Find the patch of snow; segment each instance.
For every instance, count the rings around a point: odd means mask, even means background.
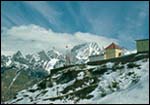
[[[62,74],[58,74],[51,77],[54,78],[52,79],[60,77]]]
[[[50,75],[50,70],[54,68],[54,64],[55,65],[57,61],[58,61],[60,60],[53,58],[55,59],[51,59],[46,65],[45,70],[47,70]]]
[[[33,58],[36,62],[40,60],[40,58],[39,54],[33,54],[32,56],[32,60]]]
[[[124,55],[127,55],[137,53],[137,50],[130,50],[132,51],[128,50],[125,50],[124,53]]]
[[[20,75],[21,71],[18,73],[17,74],[13,79],[8,88],[9,90],[13,84],[16,80],[19,75]]]
[[[84,78],[84,72],[80,72],[79,74],[78,72],[78,76],[77,79],[80,80]]]
[[[8,57],[8,62],[6,62],[6,66],[10,66],[10,65],[12,62],[10,57]]]
[[[109,63],[106,63],[107,68],[113,68],[111,67],[115,64],[111,62],[107,62]]]

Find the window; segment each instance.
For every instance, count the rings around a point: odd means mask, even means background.
[[[117,55],[120,56],[121,56],[121,52]]]

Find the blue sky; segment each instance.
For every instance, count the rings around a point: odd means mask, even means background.
[[[60,33],[67,33],[73,35],[77,32],[88,33],[89,33],[100,36],[104,36],[104,37],[117,39],[120,45],[125,47],[129,49],[134,49],[135,47],[135,39],[148,38],[149,38],[149,3],[146,1],[126,1],[122,2],[120,1],[116,2],[112,1],[95,1],[93,2],[89,1],[83,2],[85,1],[76,1],[72,2],[64,1],[60,2],[56,1],[43,1],[39,2],[23,1],[15,1],[17,2],[11,1],[2,1],[1,8],[2,28],[9,28],[9,29],[15,26],[18,27],[24,25],[28,25],[33,24],[42,27],[46,29],[50,29],[55,32]],[[5,38],[5,35],[1,36]]]

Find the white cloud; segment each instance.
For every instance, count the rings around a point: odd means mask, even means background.
[[[3,51],[2,50],[1,55],[9,55],[7,56],[12,55],[14,54],[14,51]]]
[[[69,45],[71,49],[75,45],[87,42],[97,42],[100,46],[104,46],[105,47],[112,42],[117,42],[117,40],[101,36],[97,35],[94,35],[90,33],[87,33],[77,32],[73,34],[65,33],[61,33],[55,32],[50,29],[48,30],[42,27],[35,25],[31,24],[33,25],[25,25],[9,28],[11,29],[4,29],[6,30],[2,32],[2,43],[1,48],[2,46],[2,52],[10,52],[14,51],[15,52],[18,50],[20,50],[24,52],[25,53],[33,53],[42,50],[49,50],[53,47],[54,47],[60,51],[65,51],[65,46],[68,45]]]

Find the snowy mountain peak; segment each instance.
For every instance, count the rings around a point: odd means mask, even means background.
[[[22,55],[21,51],[17,51],[13,56],[13,57],[20,58],[24,58],[23,53]]]
[[[24,57],[21,51],[16,52],[9,60],[7,56],[1,56],[3,57],[1,65],[2,67],[7,66],[11,64],[17,64],[19,68],[20,66],[18,65],[24,65],[24,64],[32,69],[43,69],[49,72],[50,74],[50,70],[54,68],[61,67],[63,67],[66,63],[67,65],[67,60],[72,64],[76,64],[87,63],[89,60],[89,56],[94,55],[99,55],[99,54],[104,52],[104,50],[102,46],[97,44],[96,42],[87,42],[89,43],[85,43],[78,45],[74,46],[71,50],[66,51],[66,54],[63,54],[58,51],[54,48],[48,51],[47,52],[43,50],[33,54],[29,54]]]
[[[87,62],[88,61],[88,57],[92,55],[98,55],[101,51],[101,49],[99,45],[95,42],[89,42],[91,43],[86,43],[75,46],[73,48],[71,51],[71,53],[73,57],[73,59],[79,63]]]
[[[53,49],[48,51],[47,52],[47,56],[51,59],[56,58],[60,59],[63,58],[64,55],[60,53],[60,52],[55,49]]]
[[[47,77],[40,81],[32,87],[29,88],[21,91],[16,95],[14,99],[8,101],[5,103],[14,104],[60,104],[58,103],[65,104],[77,104],[81,103],[88,104],[86,103],[93,104],[103,104],[101,103],[107,104],[105,103],[112,104],[121,104],[119,103],[126,104],[124,103],[129,104],[129,103],[136,104],[140,103],[143,104],[148,104],[149,102],[149,86],[148,88],[149,80],[149,54],[147,53],[139,54],[135,54],[127,55],[127,56],[123,58],[118,62],[116,60],[104,62],[102,64],[90,65],[86,64],[70,66],[71,67],[66,67],[58,69],[54,69],[51,71],[51,75],[47,76]]]
[[[49,60],[49,58],[44,50],[41,51],[37,53],[39,54],[41,60],[46,60],[44,61]]]
[[[7,56],[3,55],[1,57],[1,68],[10,66],[11,62],[12,64],[11,57],[12,56]]]

